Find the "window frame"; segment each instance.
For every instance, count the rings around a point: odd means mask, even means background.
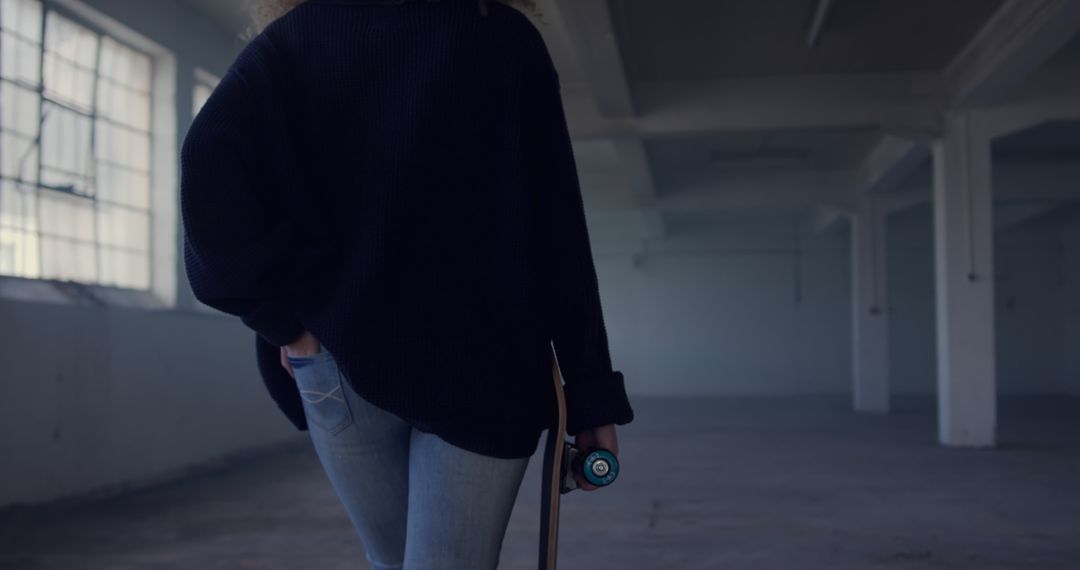
[[[45,32],[50,11],[85,28],[98,37],[98,53],[95,57],[94,105],[90,115],[93,129],[97,129],[98,109],[96,103],[100,70],[100,51],[106,37],[124,47],[148,56],[150,64],[149,119],[149,200],[147,209],[133,208],[147,214],[149,227],[145,253],[149,271],[149,287],[145,289],[112,286],[99,283],[40,277],[34,278],[0,275],[0,298],[13,291],[20,300],[56,301],[56,290],[62,290],[70,302],[79,302],[81,297],[92,296],[97,304],[173,309],[177,308],[179,243],[176,199],[178,195],[178,148],[176,90],[176,57],[173,52],[122,23],[79,0],[38,0],[42,8],[39,67],[40,81],[34,92],[42,108],[48,101],[61,104],[46,96],[44,82]],[[41,118],[39,114],[38,154],[38,181],[29,183],[37,194],[49,191],[65,193],[65,189],[46,187],[40,178],[41,164]],[[103,244],[95,229],[95,252],[119,249],[114,245]],[[36,222],[40,241],[41,221],[39,211]],[[70,192],[84,199],[84,194]],[[101,160],[95,152],[94,162]],[[95,227],[97,210],[95,203]]]

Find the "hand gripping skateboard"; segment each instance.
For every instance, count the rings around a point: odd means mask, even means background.
[[[555,570],[557,560],[560,496],[578,488],[574,473],[581,474],[589,483],[598,487],[609,485],[618,474],[618,463],[616,457],[608,450],[601,448],[590,450],[586,453],[574,445],[565,441],[566,425],[566,407],[562,379],[556,356],[552,350],[552,374],[556,396],[556,423],[547,430],[542,474],[541,515],[539,550],[539,570]]]

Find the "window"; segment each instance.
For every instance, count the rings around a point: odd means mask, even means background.
[[[43,6],[39,0],[0,0],[0,269],[0,274],[31,278],[58,279],[144,290],[151,287],[151,93],[153,58]]]
[[[216,76],[200,68],[196,68],[195,73],[195,86],[193,96],[193,116],[197,115],[204,105],[220,81]]]

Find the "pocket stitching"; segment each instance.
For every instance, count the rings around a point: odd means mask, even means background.
[[[336,435],[352,424],[354,419],[345,392],[344,378],[335,365],[333,373],[336,379],[330,385],[330,390],[327,392],[305,389],[298,381],[297,386],[300,391],[300,396],[304,403],[305,414],[310,421],[331,435]],[[325,399],[333,400],[330,405],[338,406],[345,411],[340,421],[334,425],[330,425],[324,421],[317,412],[308,414],[307,411],[310,406],[314,410],[315,405],[326,404]],[[304,371],[316,374],[321,373],[320,369],[315,369],[315,363],[311,363]],[[309,400],[305,392],[322,396],[324,398],[314,402]],[[317,357],[326,351],[313,355]]]

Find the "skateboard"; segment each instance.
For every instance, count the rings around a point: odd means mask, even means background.
[[[586,453],[565,440],[566,426],[566,407],[562,376],[555,353],[551,351],[552,376],[556,393],[556,423],[547,430],[542,473],[541,514],[539,549],[539,570],[556,570],[557,559],[560,501],[562,495],[578,488],[574,473],[581,473],[590,484],[600,487],[610,484],[618,474],[618,463],[616,457],[608,450],[599,447]]]

